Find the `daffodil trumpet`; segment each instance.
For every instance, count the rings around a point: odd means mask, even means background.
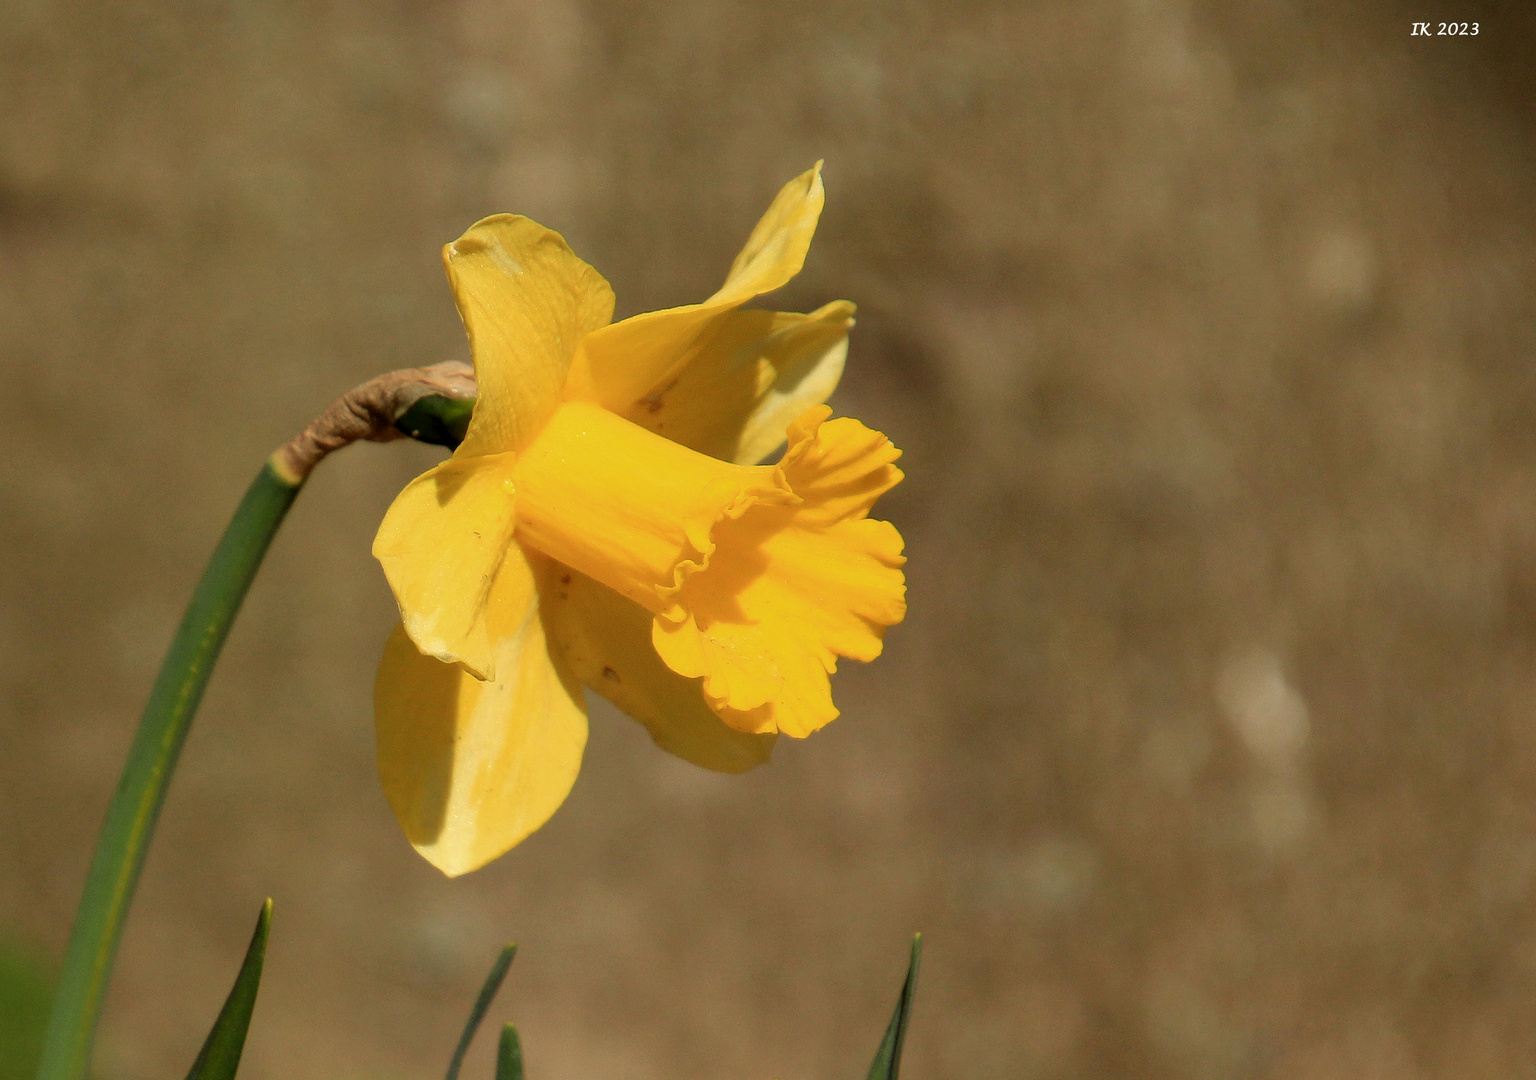
[[[382,785],[410,841],[429,861],[454,876],[498,857],[544,823],[566,797],[577,774],[587,735],[583,683],[644,724],[661,747],[706,768],[739,773],[767,761],[777,733],[803,738],[837,716],[828,681],[841,657],[870,661],[880,654],[884,630],[905,617],[902,539],[893,525],[867,516],[878,497],[902,479],[889,439],[823,405],[842,373],[854,306],[839,300],[807,315],[744,309],[743,304],[788,282],[802,266],[824,199],[819,165],[783,187],[714,295],[703,302],[613,322],[610,286],[553,232],[522,216],[502,215],[480,221],[443,253],[470,343],[479,395],[462,442],[449,459],[408,484],[385,516],[374,545],[402,615],[385,649],[374,693]],[[758,463],[788,442],[777,464]]]

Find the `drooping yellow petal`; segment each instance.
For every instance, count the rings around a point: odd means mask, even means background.
[[[498,857],[542,825],[566,798],[578,772],[588,730],[580,685],[548,647],[528,565],[514,545],[492,593],[490,618],[498,675],[496,682],[479,682],[460,668],[418,653],[401,626],[387,643],[375,688],[378,765],[384,791],[411,844],[449,877],[469,872]]]
[[[893,463],[899,453],[884,436],[849,418],[825,422],[830,410],[821,405],[790,426],[790,447],[779,469],[799,501],[792,505],[756,504],[741,515],[721,521],[714,531],[715,548],[707,566],[687,577],[677,597],[686,617],[665,613],[654,622],[653,642],[666,664],[682,674],[703,677],[705,695],[727,723],[749,730],[776,730],[802,738],[837,716],[827,683],[840,655],[867,662],[880,654],[884,629],[905,616],[902,539],[892,525],[865,516],[877,498],[902,478]]]
[[[902,540],[891,524],[866,518],[875,499],[901,479],[890,441],[851,419],[824,423],[830,410],[817,406],[790,426],[790,448],[779,467],[736,466],[688,450],[588,403],[566,403],[517,462],[518,540],[612,588],[653,613],[652,642],[667,667],[688,678],[702,678],[705,697],[726,722],[743,731],[807,734],[836,716],[827,682],[839,655],[870,660],[880,652],[883,629],[905,616]]]
[[[560,235],[520,215],[497,215],[480,221],[443,250],[444,262],[469,339],[479,392],[476,406],[458,457],[520,450],[537,432],[558,404],[576,346],[587,334],[610,323],[614,295],[605,279],[572,253]]]
[[[784,443],[788,424],[807,409],[825,401],[836,387],[843,371],[854,306],[838,300],[808,315],[752,310],[733,310],[673,383],[631,409],[626,418],[673,441],[718,458],[744,465],[756,464]]]
[[[622,415],[673,382],[716,331],[722,316],[756,296],[783,286],[800,271],[825,200],[819,164],[783,187],[754,230],[719,291],[703,303],[645,313],[605,327],[584,339],[571,368],[564,396],[569,400],[594,402]]]
[[[743,772],[769,761],[775,736],[771,734],[749,734],[726,725],[706,703],[699,680],[678,675],[663,664],[651,643],[651,612],[587,576],[551,560],[534,557],[540,580],[541,602],[550,638],[574,673],[591,688],[605,696],[628,715],[643,724],[659,747],[702,767],[729,773]]]
[[[515,455],[508,453],[489,457],[453,457],[416,478],[397,497],[386,514],[373,545],[400,608],[404,627],[418,650],[443,662],[461,662],[479,678],[495,678],[495,658],[485,619],[486,603],[511,539],[515,523],[512,465]]]

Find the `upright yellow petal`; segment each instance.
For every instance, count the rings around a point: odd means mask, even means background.
[[[420,651],[443,662],[461,662],[479,678],[495,678],[495,656],[484,618],[488,598],[513,536],[515,521],[512,470],[515,454],[507,453],[488,457],[452,457],[412,481],[394,501],[381,524],[373,546],[398,603],[406,631]]]
[[[622,415],[673,382],[716,330],[722,316],[756,296],[783,286],[800,271],[825,200],[819,164],[784,187],[760,221],[733,265],[724,285],[704,303],[645,313],[602,328],[583,341],[571,369],[565,395],[568,400],[594,402]]]
[[[822,162],[818,161],[814,167],[785,185],[755,227],[747,242],[734,261],[723,287],[706,302],[739,305],[756,296],[783,286],[801,270],[824,205],[825,195],[820,173]]]
[[[846,301],[836,301],[808,315],[742,309],[728,313],[718,329],[672,384],[633,408],[626,418],[671,440],[720,459],[746,465],[756,464],[784,443],[789,423],[810,407],[823,403],[836,387],[843,371],[854,306]]]
[[[682,677],[664,666],[651,643],[652,613],[589,577],[552,560],[535,557],[548,635],[572,670],[586,684],[645,726],[659,747],[706,769],[739,774],[769,761],[775,738],[774,734],[749,734],[726,725],[705,701],[699,680]]]
[[[605,279],[572,253],[560,235],[520,215],[498,215],[482,220],[443,250],[444,261],[469,340],[480,393],[459,457],[520,450],[539,430],[558,404],[576,346],[587,334],[610,323],[614,295]]]
[[[424,857],[450,877],[469,872],[500,856],[546,822],[567,796],[579,770],[588,731],[580,684],[549,651],[528,565],[514,545],[491,598],[492,628],[498,678],[493,682],[478,681],[459,668],[420,654],[400,626],[387,643],[375,687],[378,765],[384,791],[409,841]]]

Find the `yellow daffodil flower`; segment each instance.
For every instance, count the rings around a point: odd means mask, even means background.
[[[776,732],[803,738],[835,717],[828,677],[840,656],[869,661],[881,652],[883,631],[905,616],[902,538],[891,524],[866,517],[877,497],[902,479],[886,437],[822,405],[840,378],[854,306],[839,300],[807,315],[742,309],[744,302],[786,284],[802,265],[825,198],[818,166],[785,186],[758,224],[718,292],[704,302],[610,322],[614,298],[606,281],[571,252],[561,236],[519,215],[487,217],[444,250],[445,263],[470,343],[480,394],[465,438],[451,458],[414,480],[390,506],[374,545],[403,616],[383,655],[375,692],[379,766],[385,792],[413,846],[449,876],[492,861],[544,823],[566,797],[577,775],[587,733],[583,683],[644,724],[661,747],[707,768],[739,773],[767,761]],[[788,447],[777,465],[757,465],[787,439]]]

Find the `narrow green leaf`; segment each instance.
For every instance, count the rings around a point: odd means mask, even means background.
[[[241,1058],[259,987],[269,930],[272,902],[269,897],[262,906],[252,938],[233,986],[188,1074],[188,1080],[233,1080]]]
[[[506,1023],[503,1028],[499,1042],[495,1080],[524,1080],[521,1043],[514,1024]]]
[[[905,1035],[912,1008],[921,953],[921,933],[914,936],[910,952],[909,967],[895,1011],[885,1033],[868,1074],[867,1080],[898,1080],[900,1062]]]
[[[157,676],[99,835],[61,969],[36,1076],[38,1080],[85,1080],[103,996],[125,921],[159,813],[186,738],[219,653],[271,541],[300,488],[277,473],[268,462],[248,488],[203,572]]]
[[[504,979],[515,955],[517,946],[509,943],[502,950],[487,977],[476,1000],[446,1074],[446,1080],[457,1080],[465,1056],[469,1046]]]
[[[431,444],[455,448],[463,441],[476,399],[458,399],[432,394],[419,400],[403,413],[395,423],[396,429],[413,439]]]

